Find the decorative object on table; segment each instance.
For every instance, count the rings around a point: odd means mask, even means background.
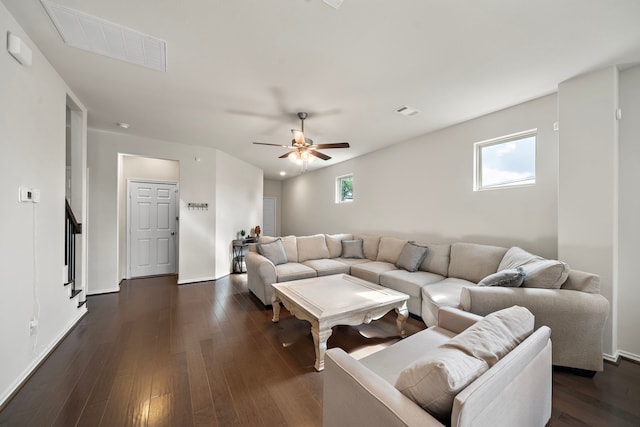
[[[242,239],[244,239],[246,234],[246,232],[243,228],[240,232],[240,235]]]
[[[258,224],[255,228],[255,234],[256,238],[259,238],[260,237],[261,229],[259,225]]]

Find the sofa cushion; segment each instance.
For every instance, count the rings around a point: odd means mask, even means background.
[[[342,240],[353,240],[353,234],[335,234],[331,235],[327,234],[325,236],[326,243],[329,253],[329,258],[337,258],[341,256],[342,252],[342,243],[341,245]]]
[[[440,347],[431,351],[425,356],[412,363],[401,372],[395,384],[397,389],[434,416],[442,420],[450,417],[455,396],[489,369],[487,363],[480,359],[473,357],[462,351],[452,348]]]
[[[380,283],[381,285],[421,299],[421,290],[423,286],[442,281],[444,277],[432,273],[420,271],[410,272],[403,269],[399,270],[392,270],[381,273],[380,278]]]
[[[324,259],[329,258],[329,252],[325,240],[324,234],[317,234],[317,235],[297,237],[298,257],[298,262],[314,259]]]
[[[362,263],[351,266],[351,275],[355,276],[373,283],[378,284],[380,283],[380,275],[386,271],[397,270],[394,264],[386,262],[374,261],[370,262]]]
[[[526,275],[522,287],[529,287],[555,289],[559,289],[566,280],[569,273],[569,268],[567,264],[556,260],[549,260],[530,253],[518,247],[512,247],[507,251],[499,265],[499,270],[512,269],[522,267]]]
[[[257,244],[258,253],[270,260],[274,265],[277,265],[287,263],[287,258],[282,241],[281,239],[275,239],[274,241],[267,243],[261,243]]]
[[[451,247],[450,263],[448,273],[449,277],[461,278],[472,282],[477,283],[487,276],[498,271],[498,266],[508,249],[501,247],[469,243],[454,243]]]
[[[281,264],[276,266],[277,282],[284,282],[308,278],[317,277],[317,271],[309,267],[299,263],[293,263],[289,262],[291,263]],[[271,284],[267,284],[267,286],[271,286]]]
[[[377,257],[375,261],[388,262],[394,264],[396,263],[403,249],[407,242],[407,240],[404,240],[393,237],[384,237],[383,235],[380,239]]]
[[[363,235],[354,235],[354,239],[359,239],[363,240],[363,248],[365,257],[370,260],[375,261],[377,257],[380,238],[379,236]]]
[[[511,269],[501,270],[486,277],[481,280],[478,284],[478,286],[491,286],[514,287],[520,287],[525,279],[525,275],[524,271],[520,266],[516,269]]]
[[[471,326],[442,346],[442,347],[460,350],[471,356],[485,361],[491,367],[529,336],[534,331],[534,316],[528,309],[515,305],[514,306],[491,313]]]
[[[287,255],[288,262],[298,262],[298,258],[297,239],[294,235],[287,236],[281,237],[285,251]]]
[[[420,267],[420,270],[429,272],[444,276],[448,276],[448,272],[450,261],[450,256],[451,244],[426,244],[429,249],[427,256]]]
[[[428,254],[428,247],[419,245],[410,241],[405,244],[396,263],[395,262],[396,267],[412,272],[416,272]]]
[[[345,264],[346,265],[350,266],[350,267],[354,265],[359,264],[371,262],[369,259],[363,258],[345,258],[341,257],[339,258],[335,258],[335,260]]]
[[[341,243],[342,249],[342,253],[341,258],[347,258],[364,259],[363,241],[360,239],[356,239],[354,240],[343,240]]]
[[[349,274],[350,270],[350,266],[334,259],[318,259],[314,260],[308,260],[303,262],[302,264],[316,270],[318,276],[323,276],[337,274]]]
[[[453,278],[447,278],[439,282],[432,284],[425,285],[421,290],[422,296],[422,305],[421,316],[427,326],[432,326],[438,323],[437,315],[440,307],[449,307],[460,308],[461,294],[462,287],[477,286],[473,283],[463,279]]]
[[[596,294],[600,293],[600,277],[598,275],[577,270],[571,270],[566,280],[561,287],[562,289],[573,290]]]

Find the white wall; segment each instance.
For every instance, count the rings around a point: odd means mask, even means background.
[[[640,101],[640,65],[619,73],[619,89],[620,104],[623,114],[619,124],[619,168],[620,172],[619,187],[620,192],[619,203],[619,268],[617,302],[617,347],[622,355],[632,355],[636,360],[640,360],[640,335],[637,327],[640,323],[640,311],[637,306],[640,301],[640,278],[636,264],[640,258]]]
[[[219,208],[216,220],[216,255],[215,259],[216,267],[216,277],[221,277],[230,273],[232,269],[232,241],[237,238],[237,232],[243,229],[247,231],[262,223],[263,181],[263,175],[262,170],[220,151],[216,163],[216,180],[217,184],[216,199],[216,204]]]
[[[282,203],[282,181],[270,180],[264,179],[264,197],[272,197],[276,199],[276,218],[275,231],[277,236],[282,235],[281,217]]]
[[[126,278],[127,258],[127,203],[128,199],[127,194],[127,180],[132,179],[144,179],[179,182],[179,162],[175,161],[145,157],[126,155],[122,154],[121,158],[118,188],[119,200],[118,199],[119,213],[119,270],[118,277],[121,279]]]
[[[282,219],[283,234],[301,234],[345,232],[375,233],[410,238],[423,242],[454,241],[458,240],[508,246],[517,245],[543,256],[556,258],[557,202],[557,133],[552,130],[557,116],[555,94],[532,101],[402,143],[361,157],[284,181],[283,186]],[[473,192],[474,143],[480,141],[534,128],[538,128],[536,169],[537,182],[536,186],[478,192]],[[348,173],[354,173],[354,202],[346,204],[335,204],[335,177]],[[367,141],[350,141],[355,145]]]
[[[226,252],[226,247],[217,249],[216,224],[217,215],[223,212],[249,223],[254,221],[253,213],[244,206],[239,206],[231,203],[218,205],[216,199],[217,186],[224,186],[238,182],[234,187],[237,192],[250,191],[235,173],[222,174],[217,171],[219,165],[217,158],[220,154],[226,159],[226,155],[212,148],[174,143],[143,138],[128,134],[106,132],[90,129],[88,137],[88,161],[90,172],[90,202],[89,213],[91,238],[89,267],[90,285],[89,292],[93,294],[119,290],[118,261],[118,209],[117,198],[118,176],[118,153],[174,160],[180,162],[180,224],[179,247],[179,283],[216,279],[230,271],[216,271],[217,258]],[[210,204],[208,210],[186,209],[189,202]],[[263,172],[251,167],[243,169],[244,173],[253,174],[261,180]],[[236,166],[247,165],[238,160]]]
[[[558,219],[558,255],[573,268],[599,274],[601,278],[601,293],[610,301],[612,312],[616,313],[615,302],[616,277],[617,211],[618,137],[615,117],[618,89],[618,73],[614,66],[574,78],[559,85],[560,161]],[[605,326],[603,349],[605,353],[612,354],[615,347],[613,330],[615,315],[610,315]]]
[[[6,9],[0,2],[0,34],[2,47],[0,55],[0,142],[3,154],[0,158],[3,185],[0,191],[0,198],[4,200],[0,225],[2,240],[0,247],[0,270],[4,273],[0,287],[0,339],[2,346],[0,353],[0,405],[4,402],[20,383],[86,311],[85,307],[77,309],[77,299],[69,300],[68,288],[63,286],[65,172],[66,105],[69,88]],[[18,35],[33,51],[33,64],[29,67],[20,66],[5,50],[7,30]],[[41,189],[41,200],[38,204],[18,203],[18,186]],[[30,336],[29,323],[32,318],[38,319],[37,334]],[[82,119],[86,122],[86,111],[81,105]]]

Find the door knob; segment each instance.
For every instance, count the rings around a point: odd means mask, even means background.
[[[175,236],[175,232],[171,232],[172,237],[174,234]]]

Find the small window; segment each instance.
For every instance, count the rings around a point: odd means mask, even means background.
[[[336,178],[336,203],[353,202],[353,174],[341,176]]]
[[[481,142],[475,143],[475,191],[520,186],[535,184],[536,180],[535,168],[536,140],[537,129],[519,133]]]

